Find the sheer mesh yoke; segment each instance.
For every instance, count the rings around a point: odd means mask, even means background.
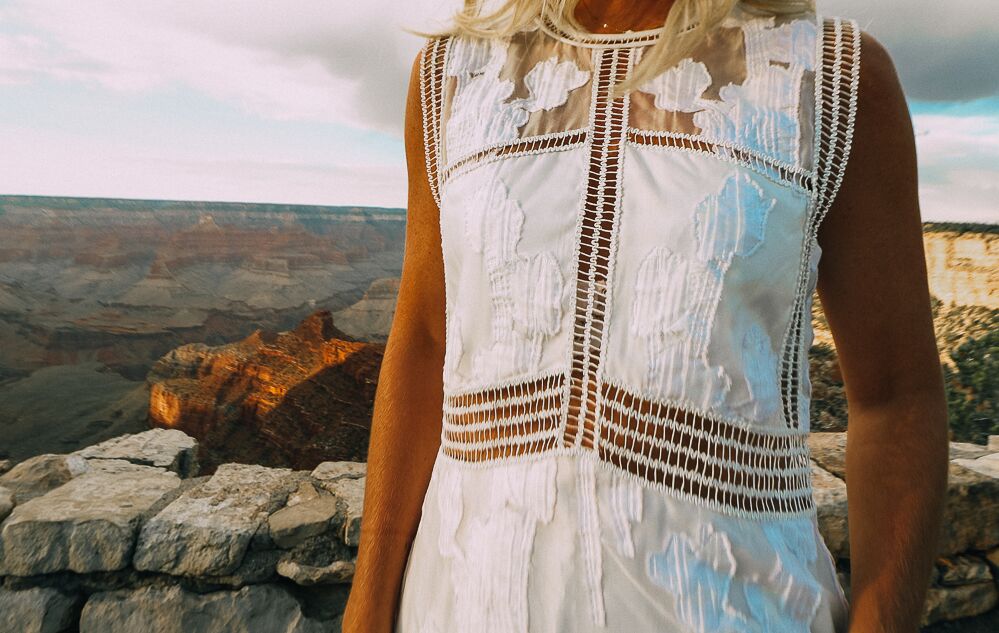
[[[726,598],[711,621],[705,605],[677,605],[665,616],[696,630],[754,630],[749,621],[818,626],[824,588],[844,603],[824,547],[816,542],[808,446],[810,311],[820,257],[816,233],[838,190],[851,146],[856,106],[860,33],[855,21],[809,14],[786,17],[753,15],[738,6],[698,49],[627,96],[611,99],[610,89],[639,63],[658,31],[593,36],[564,32],[543,16],[530,28],[497,41],[448,36],[428,41],[422,52],[421,80],[428,176],[439,208],[447,293],[442,442],[420,529],[433,522],[438,555],[451,561],[454,597],[447,619],[415,630],[559,631],[529,624],[528,577],[542,562],[532,544],[562,511],[554,499],[570,496],[588,623],[606,627],[612,620],[603,557],[609,528],[625,554],[636,555],[631,536],[642,502],[695,516],[683,541],[649,550],[643,577],[657,587],[679,589],[655,565],[676,564],[655,555],[714,552],[686,564],[704,564],[730,581],[739,576],[735,541],[712,526],[735,521],[780,531],[813,568],[795,575],[787,558],[778,556],[769,581],[789,583],[770,615],[755,600],[751,583],[742,589],[742,612]],[[497,561],[508,561],[499,579],[482,576]],[[463,515],[459,508],[483,503],[489,508]],[[556,547],[546,556],[570,555]]]

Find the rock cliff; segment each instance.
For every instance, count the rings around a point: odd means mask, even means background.
[[[375,389],[384,345],[354,341],[335,327],[329,311],[318,311],[301,322],[294,330],[277,333],[258,331],[241,341],[214,347],[198,344],[185,345],[172,351],[155,363],[147,379],[150,386],[149,418],[153,425],[181,430],[199,439],[203,474],[211,473],[221,462],[236,461],[283,467],[310,468],[325,460],[365,460]]]

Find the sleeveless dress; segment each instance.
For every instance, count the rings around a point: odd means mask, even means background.
[[[450,36],[429,39],[422,49],[420,76],[428,177],[439,208],[446,291],[446,339],[441,443],[404,573],[396,633],[712,632],[845,632],[849,607],[817,524],[809,449],[811,306],[821,251],[815,234],[841,183],[854,131],[861,33],[855,21],[813,14],[759,15],[738,4],[698,50],[627,95],[612,99],[608,89],[639,63],[661,29],[598,35],[561,31],[545,13],[519,33],[497,40]]]

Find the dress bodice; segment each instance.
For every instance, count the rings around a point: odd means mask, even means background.
[[[446,293],[446,338],[442,448],[450,457],[472,464],[507,462],[545,455],[590,451],[605,464],[657,488],[725,512],[749,517],[813,515],[807,443],[811,389],[806,358],[812,341],[811,306],[821,252],[815,235],[840,183],[851,145],[859,64],[859,29],[854,21],[808,14],[778,16],[754,14],[738,5],[695,51],[624,97],[611,98],[610,87],[636,66],[658,35],[658,30],[596,36],[562,31],[543,15],[530,27],[500,40],[449,36],[429,39],[422,52],[420,77],[428,176],[439,210]]]

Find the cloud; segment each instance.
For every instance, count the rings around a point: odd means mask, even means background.
[[[861,27],[882,42],[894,60],[907,96],[911,99],[937,101],[963,101],[999,95],[999,65],[993,61],[999,58],[999,3],[989,0],[913,0],[885,2],[872,2],[868,0],[819,0],[818,7],[821,13],[857,19]]]
[[[93,0],[83,3],[64,0],[14,0],[0,9],[0,86],[46,79],[81,82],[120,92],[152,92],[180,83],[266,119],[336,122],[401,136],[406,92],[412,62],[422,40],[402,30],[402,25],[428,29],[429,7],[449,5],[426,0],[413,5],[387,0],[347,3],[342,0],[288,0],[278,3],[261,0],[217,0],[208,2]]]
[[[916,135],[921,207],[923,220],[954,221],[999,222],[999,182],[995,169],[999,162],[999,112],[991,115],[958,116],[947,114],[917,114],[912,117]]]

